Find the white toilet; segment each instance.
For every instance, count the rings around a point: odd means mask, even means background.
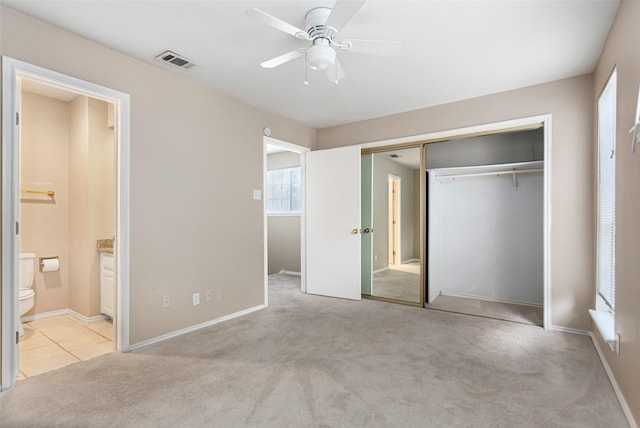
[[[30,310],[34,306],[35,294],[34,290],[32,288],[34,279],[35,259],[35,254],[31,253],[20,253],[19,270],[19,316],[23,315]],[[19,333],[21,337],[24,333],[24,330],[20,321],[19,323]]]

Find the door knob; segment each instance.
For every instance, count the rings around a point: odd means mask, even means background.
[[[366,228],[361,232],[366,233],[370,233],[371,231],[371,229],[370,228]]]
[[[356,235],[360,232],[359,231],[357,228],[352,230],[352,234]]]

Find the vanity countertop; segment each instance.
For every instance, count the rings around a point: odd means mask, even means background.
[[[113,237],[109,239],[98,239],[97,242],[97,251],[101,253],[106,253],[113,254],[114,241]]]

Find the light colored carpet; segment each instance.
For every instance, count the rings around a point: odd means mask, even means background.
[[[3,427],[388,427],[622,427],[627,423],[589,337],[550,331],[531,326],[367,300],[353,301],[300,294],[299,278],[276,275],[271,277],[270,308],[127,354],[114,353],[21,381],[15,389],[0,393],[0,415]]]
[[[503,320],[539,326],[543,326],[543,308],[512,303],[497,302],[456,296],[440,295],[433,303],[425,305],[426,308],[452,312],[493,318]]]
[[[390,265],[389,268],[390,269],[402,271],[415,274],[420,276],[420,262],[418,261],[411,261],[413,262],[409,262],[403,263],[399,265]]]
[[[373,274],[372,293],[373,296],[381,297],[411,302],[420,303],[420,275],[399,270],[393,269],[388,269]]]

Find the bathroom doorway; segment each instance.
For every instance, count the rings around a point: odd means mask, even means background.
[[[7,100],[3,115],[3,181],[2,302],[2,390],[13,387],[17,380],[116,350],[128,350],[128,122],[129,118],[128,95],[5,57],[3,61],[3,92]],[[31,301],[23,301],[18,285],[30,289]]]
[[[304,186],[305,182],[304,153],[310,149],[264,136],[264,189],[265,253],[265,303],[268,303],[268,291],[270,287],[289,288],[293,287],[305,292],[304,275],[305,271],[304,240],[305,235],[304,206]]]
[[[19,277],[20,355],[19,380],[111,352],[114,348],[113,306],[115,291],[113,285],[115,218],[115,148],[113,104],[23,77],[21,82],[20,185],[20,254]],[[26,290],[31,290],[28,303],[23,298]],[[25,259],[22,254],[34,254],[34,259]]]

